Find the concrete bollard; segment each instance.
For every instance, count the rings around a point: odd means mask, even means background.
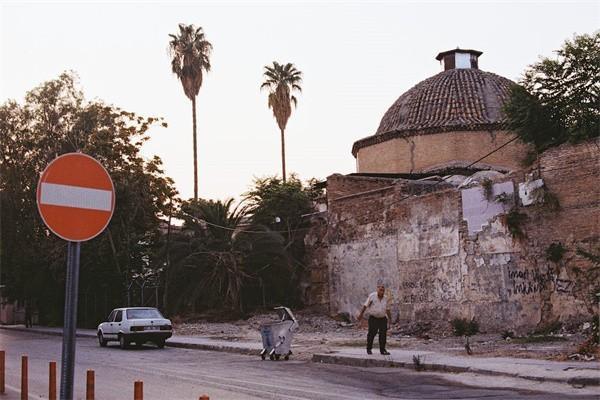
[[[26,356],[22,356],[21,375],[21,400],[28,400],[28,357]]]
[[[94,400],[95,396],[95,374],[93,370],[87,370],[86,377],[86,400]]]
[[[199,400],[210,400],[209,397],[210,396],[205,395],[201,395],[199,398]]]
[[[4,394],[5,392],[5,351],[0,351],[0,394]]]
[[[48,399],[51,400],[56,400],[57,398],[57,386],[56,367],[56,363],[55,361],[51,361],[50,363],[49,361],[49,380]]]
[[[135,381],[134,384],[134,400],[143,400],[143,382],[141,381]]]

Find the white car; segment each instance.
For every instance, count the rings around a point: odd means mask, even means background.
[[[135,343],[136,347],[140,347],[147,342],[152,342],[160,348],[163,348],[166,340],[172,336],[172,326],[171,321],[163,317],[161,313],[155,308],[143,307],[132,307],[130,308],[118,308],[113,310],[110,314],[106,322],[101,323],[98,327],[97,332],[98,339],[100,347],[105,347],[109,341],[118,341],[122,349],[127,348],[130,343]]]

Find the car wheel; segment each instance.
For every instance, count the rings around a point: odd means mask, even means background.
[[[99,331],[98,334],[98,341],[100,346],[102,347],[106,347],[108,341],[104,339],[103,335],[101,331]]]
[[[164,348],[165,346],[165,340],[158,340],[156,343],[157,347],[160,349]]]
[[[119,344],[121,349],[127,349],[129,342],[128,344],[126,337],[125,339],[125,335],[119,335]]]

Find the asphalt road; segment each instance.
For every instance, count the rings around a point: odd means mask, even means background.
[[[403,369],[379,368],[363,368],[318,364],[301,361],[263,361],[258,357],[167,347],[161,350],[150,346],[139,349],[120,350],[115,343],[101,349],[94,339],[77,338],[75,386],[76,398],[85,398],[85,371],[92,368],[95,372],[96,386],[96,399],[133,399],[133,382],[141,379],[144,383],[144,399],[198,399],[200,395],[207,394],[211,400],[220,399],[381,399],[385,398],[412,399],[582,399],[586,397],[543,393],[511,389],[491,389],[465,386],[445,380],[438,374],[419,373]],[[6,377],[7,393],[1,400],[19,399],[21,354],[29,356],[29,387],[30,399],[47,398],[48,374],[48,361],[57,361],[60,374],[61,337],[0,330],[0,350],[6,350]]]

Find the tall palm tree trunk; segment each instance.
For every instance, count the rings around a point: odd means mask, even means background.
[[[283,183],[287,182],[286,181],[286,175],[285,156],[285,144],[284,133],[284,129],[280,129],[281,133],[281,145],[282,165],[282,169]]]
[[[196,131],[197,127],[196,120],[196,102],[195,95],[192,99],[193,117],[193,141],[194,175],[194,200],[198,200],[198,182],[197,161],[197,135]]]

